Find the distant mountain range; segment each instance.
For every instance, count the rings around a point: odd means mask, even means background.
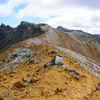
[[[81,30],[72,30],[65,28],[61,27],[63,26],[58,26],[57,28],[53,28],[50,26],[46,24],[37,24],[31,23],[24,21],[22,21],[17,27],[13,28],[8,25],[6,26],[3,24],[1,24],[0,29],[0,51],[3,51],[10,46],[10,45],[15,44],[27,39],[33,39],[37,42],[39,43],[43,43],[60,46],[76,52],[81,54],[85,56],[95,60],[99,62],[100,60],[100,39],[99,35],[92,35],[88,33],[84,32]]]
[[[93,35],[100,36],[100,34],[95,34]]]

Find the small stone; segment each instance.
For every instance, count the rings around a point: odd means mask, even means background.
[[[15,86],[12,88],[15,90],[17,90],[17,87]]]
[[[12,72],[12,73],[16,73],[20,70],[15,70],[13,71]]]
[[[77,72],[74,73],[77,75],[79,75],[79,73]]]
[[[68,95],[68,91],[64,91],[63,93],[62,91],[62,94],[64,97]]]
[[[20,70],[15,70],[11,72],[8,74],[12,77],[13,77],[12,74],[16,73]]]
[[[75,71],[77,70],[73,69],[68,70],[71,72],[77,72]]]
[[[49,91],[51,96],[55,94],[55,91],[53,90],[51,90]]]
[[[76,80],[79,80],[79,76],[78,76],[74,74],[73,75]]]
[[[50,66],[45,69],[51,70],[53,68]]]
[[[35,73],[34,72],[33,77],[37,77]]]
[[[26,77],[24,77],[23,76],[22,81],[27,82],[31,81]]]
[[[41,70],[45,67],[43,66],[38,66],[37,70],[36,68],[36,72],[42,71]]]
[[[53,54],[57,54],[59,52],[56,50],[52,50],[51,53]]]
[[[23,81],[19,81],[15,83],[14,82],[14,86],[18,87],[16,88],[21,88],[26,86]]]
[[[41,91],[41,95],[47,98],[50,94],[48,90],[49,89],[42,89]]]
[[[36,79],[35,82],[36,84],[38,81],[38,79]]]
[[[37,83],[38,81],[38,79],[33,79],[35,78],[31,79],[29,83]]]
[[[30,63],[36,64],[37,62],[35,59],[31,58],[30,61]]]
[[[12,74],[9,75],[12,77],[14,77],[14,75]]]
[[[100,87],[100,82],[98,84]]]
[[[65,82],[66,85],[69,85],[67,84],[69,83]]]
[[[65,68],[64,71],[68,71],[68,68]]]
[[[62,92],[62,88],[60,87],[58,87],[55,91],[56,95],[57,94],[60,92]]]
[[[28,60],[27,65],[31,63],[29,62]]]
[[[91,97],[93,93],[93,90],[91,88],[87,94],[86,94],[85,98],[87,98],[87,99]]]
[[[7,79],[8,78],[3,78],[3,81],[6,81]]]
[[[29,92],[27,91],[24,93],[29,94]]]
[[[30,71],[29,67],[28,69],[27,67],[27,71]]]
[[[31,79],[29,83],[35,83],[36,82],[35,79]]]
[[[100,87],[96,87],[96,90],[100,90]]]
[[[46,64],[45,63],[44,68],[47,68],[49,66]]]

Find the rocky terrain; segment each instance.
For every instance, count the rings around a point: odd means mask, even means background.
[[[100,37],[95,35],[92,35],[88,33],[84,32],[81,30],[73,30],[64,28],[60,26],[56,27],[58,28],[53,28],[50,26],[46,24],[36,24],[23,21],[22,21],[20,25],[19,25],[15,28],[13,28],[7,25],[6,27],[3,23],[0,27],[0,51],[3,51],[10,47],[9,46],[27,39],[36,39],[35,41],[39,43],[45,44],[50,44],[66,48],[67,49],[71,50],[89,58],[97,61],[100,62]]]
[[[10,26],[5,26],[3,23],[0,27],[0,30],[2,30],[1,34],[2,38],[0,38],[0,43],[5,42],[4,46],[2,43],[1,47],[4,47],[9,46],[9,48],[7,48],[0,53],[0,100],[99,100],[100,98],[100,76],[99,49],[100,51],[99,46],[100,41],[99,37],[92,35],[91,35],[80,30],[71,30],[64,28],[60,26],[56,29],[49,26],[50,25],[43,24],[39,24],[37,25],[32,23],[26,22],[22,22],[19,26],[15,28],[11,28]],[[12,40],[8,40],[11,38],[8,36],[11,36]],[[7,41],[7,45],[5,41],[5,40],[6,39]],[[15,42],[13,42],[14,40],[15,38]]]
[[[98,72],[94,70],[98,68],[98,62],[92,60],[74,52],[60,47],[50,45],[42,44],[38,44],[35,40],[33,43],[30,39],[18,44],[10,46],[10,48],[1,53],[0,58],[1,65],[0,80],[0,100],[51,100],[99,100],[100,96],[100,89],[99,72]],[[94,73],[89,73],[89,68],[91,68]],[[94,65],[95,69],[93,69],[93,63]]]

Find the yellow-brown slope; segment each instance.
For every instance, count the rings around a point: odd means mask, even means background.
[[[27,64],[28,61],[25,61],[18,66],[4,71],[0,72],[0,95],[2,96],[6,90],[7,91],[9,92],[9,96],[4,99],[5,100],[86,100],[85,96],[87,95],[88,91],[90,91],[92,88],[93,92],[92,94],[89,98],[89,100],[99,100],[100,96],[100,90],[96,90],[96,88],[98,85],[99,79],[98,79],[93,75],[85,71],[79,64],[74,64],[77,63],[77,62],[67,55],[64,54],[58,50],[58,55],[61,55],[65,66],[63,67],[57,67],[51,66],[53,67],[48,66],[48,68],[44,68],[42,69],[38,72],[36,72],[37,67],[41,65],[45,65],[47,61],[51,60],[55,55],[56,54],[51,54],[50,52],[56,48],[46,45],[36,45],[28,47],[30,50],[37,49],[37,51],[41,51],[39,50],[43,49],[42,54],[43,55],[39,57],[35,56],[29,59],[39,59],[39,62],[35,64],[33,63],[31,63]],[[32,79],[39,80],[35,83],[27,83],[27,86],[23,88],[14,88],[14,83],[15,83],[22,80],[23,77],[27,77],[29,80]],[[76,69],[76,70],[79,74],[79,80],[76,79],[73,74],[69,71],[64,71],[65,68],[72,69]],[[22,43],[14,47],[11,47],[8,51],[10,50],[10,51],[17,47],[21,47],[25,46],[25,42]],[[0,58],[1,60],[7,58],[8,56],[9,55],[4,56],[7,51],[6,52],[2,53]],[[10,72],[18,70],[17,72],[10,75]]]

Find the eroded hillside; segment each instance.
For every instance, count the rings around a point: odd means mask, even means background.
[[[89,57],[89,58],[97,61],[100,62],[100,37],[98,36],[89,34],[80,30],[71,30],[64,28],[60,26],[57,28],[53,28],[50,26],[46,24],[36,24],[23,21],[22,21],[20,25],[19,24],[16,28],[12,28],[9,26],[5,26],[3,23],[0,27],[0,51],[7,49],[10,45],[21,42],[21,41],[32,38],[37,39],[34,41],[44,44],[51,44],[57,46],[63,47],[73,51],[79,53],[84,56]]]
[[[65,30],[59,29],[59,27],[56,29],[49,27],[49,29],[46,33],[44,37],[40,38],[39,36],[39,38],[37,37],[36,41],[40,43],[52,44],[53,45],[63,47],[73,51],[79,53],[84,56],[89,57],[89,58],[97,61],[100,62],[100,37],[95,36],[84,32],[79,30]]]
[[[73,57],[72,51],[68,52],[69,51],[67,50],[62,50],[59,48],[53,46],[40,44],[38,42],[34,41],[27,40],[19,44],[10,46],[10,48],[3,52],[0,56],[0,63],[2,67],[0,67],[2,71],[0,73],[0,100],[88,100],[99,100],[100,96],[100,82],[98,78],[95,75],[88,73],[80,63],[83,61],[81,59],[79,64],[79,60],[77,56]],[[96,65],[95,61],[93,62],[88,57],[89,61],[90,61]],[[85,64],[87,63],[88,66],[88,60]],[[84,57],[80,55],[79,57]],[[9,68],[11,69],[7,69],[7,67]],[[41,35],[40,38],[42,37]]]

